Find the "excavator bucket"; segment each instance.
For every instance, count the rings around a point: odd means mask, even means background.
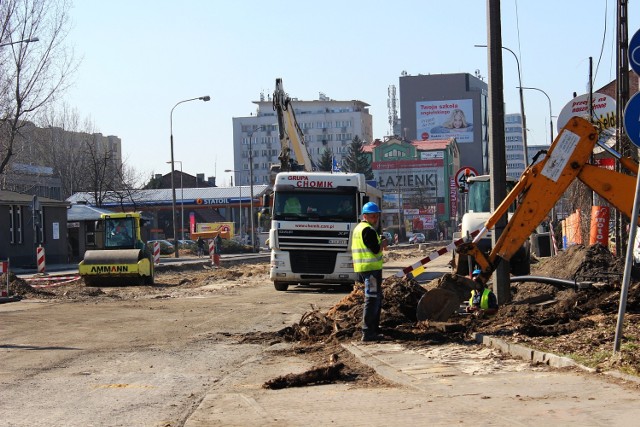
[[[418,321],[430,320],[435,321],[445,321],[449,319],[451,315],[458,311],[462,303],[470,299],[472,290],[480,288],[482,286],[467,277],[459,275],[446,273],[439,281],[437,287],[430,290],[422,296],[417,305],[416,315]]]

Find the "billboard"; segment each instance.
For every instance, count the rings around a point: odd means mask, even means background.
[[[473,101],[470,99],[462,100],[424,101],[416,102],[416,126],[417,134],[416,138],[420,140],[439,139],[444,139],[455,137],[458,143],[474,143],[473,126]]]
[[[615,132],[617,119],[616,114],[616,101],[609,96],[596,92],[592,94],[592,108],[594,125],[598,128],[599,134],[599,142],[604,143],[611,147],[615,144]],[[557,121],[557,125],[558,131],[564,127],[572,116],[577,116],[589,120],[589,94],[584,94],[574,98],[564,106],[559,115]],[[603,151],[600,147],[596,147],[593,152],[598,153]]]

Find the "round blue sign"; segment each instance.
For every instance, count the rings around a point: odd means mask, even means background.
[[[640,29],[633,36],[629,42],[628,51],[628,57],[629,63],[632,69],[636,74],[640,75]]]
[[[640,148],[640,93],[636,93],[628,102],[625,108],[624,115],[624,127],[627,134],[632,143]]]

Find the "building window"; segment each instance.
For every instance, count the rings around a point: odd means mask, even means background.
[[[10,219],[9,223],[10,227],[10,244],[23,244],[23,226],[22,211],[22,207],[18,205],[10,205],[9,208]]]

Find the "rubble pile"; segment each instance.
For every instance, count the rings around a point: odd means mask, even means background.
[[[18,296],[33,295],[38,293],[38,290],[29,285],[26,281],[17,277],[14,273],[10,272],[1,274],[0,275],[0,288],[4,290],[6,289],[7,277],[6,275],[9,274],[9,296]]]

